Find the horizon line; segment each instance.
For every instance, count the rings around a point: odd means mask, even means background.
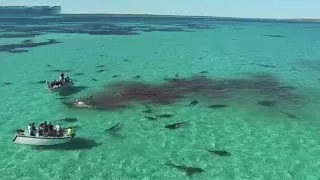
[[[320,22],[320,18],[270,18],[262,17],[264,18],[259,17],[255,18],[256,17],[241,17],[223,16],[217,16],[199,15],[186,15],[180,14],[176,15],[172,14],[150,14],[146,13],[146,14],[141,13],[136,13],[132,14],[128,13],[119,13],[115,14],[107,13],[60,13],[60,15],[105,15],[132,16],[148,16],[175,17],[182,17],[201,18],[219,18],[224,19],[222,18],[229,19],[253,19],[260,20],[258,19],[265,20],[304,20],[302,21],[309,20],[319,20]]]

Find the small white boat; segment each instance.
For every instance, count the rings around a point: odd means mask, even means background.
[[[51,137],[37,136],[33,136],[25,135],[22,131],[18,132],[17,133],[13,139],[12,142],[18,144],[36,145],[41,146],[47,146],[61,144],[67,143],[71,141],[71,139],[75,136],[66,136],[64,132],[63,134],[65,135],[61,137]]]
[[[46,87],[48,90],[55,91],[62,91],[70,88],[74,85],[73,81],[70,80],[69,82],[64,85],[57,85],[51,86],[50,84],[52,83],[48,81],[46,81]]]
[[[72,137],[41,137],[20,135],[16,135],[13,140],[13,143],[19,144],[36,145],[45,146],[61,144],[67,143],[71,141]]]

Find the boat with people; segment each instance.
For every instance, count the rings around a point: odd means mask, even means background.
[[[30,123],[28,126],[26,131],[25,131],[21,129],[17,130],[12,142],[18,144],[36,145],[39,146],[48,146],[53,145],[64,144],[70,142],[71,140],[75,135],[73,128],[71,127],[64,129],[62,129],[59,123],[54,127],[52,126],[50,122],[48,125],[46,120],[45,122],[40,124],[37,128],[34,125],[34,123]]]
[[[72,80],[67,76],[68,77],[64,77],[64,73],[61,73],[61,74],[58,80],[48,81],[46,81],[47,90],[48,89],[54,91],[59,91],[67,89],[73,86],[74,84]]]

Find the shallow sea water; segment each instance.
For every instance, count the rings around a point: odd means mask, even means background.
[[[320,157],[319,118],[320,58],[320,48],[319,24],[270,22],[208,21],[186,19],[182,22],[210,24],[213,28],[203,29],[195,29],[191,32],[143,32],[137,35],[96,35],[61,33],[48,33],[32,38],[0,38],[0,45],[15,43],[28,39],[38,42],[54,39],[63,43],[27,48],[29,52],[21,53],[0,52],[0,124],[1,130],[0,175],[1,179],[117,179],[315,179],[319,179]],[[269,92],[267,88],[263,89],[266,94],[248,89],[236,90],[226,96],[220,96],[210,91],[200,95],[196,90],[171,104],[149,104],[155,111],[151,114],[143,113],[145,102],[133,101],[128,108],[105,111],[101,110],[69,108],[63,104],[58,93],[47,92],[44,85],[35,82],[56,79],[60,73],[52,70],[63,70],[65,74],[74,79],[79,92],[64,97],[72,100],[101,91],[106,85],[117,82],[130,81],[161,85],[167,83],[164,78],[181,77],[190,77],[202,71],[209,72],[201,74],[214,81],[225,81],[235,85],[240,78],[250,78],[254,75],[264,74],[274,78],[279,86],[294,87],[289,89],[290,95],[285,96],[281,90]],[[27,124],[31,122],[39,123],[45,120],[53,122],[66,117],[78,118],[76,123],[61,122],[63,127],[76,126],[76,138],[69,144],[56,147],[33,147],[11,143],[16,129],[25,129]],[[165,165],[168,161],[175,164],[202,168],[204,172],[188,176],[175,168]],[[206,149],[218,149],[230,152],[232,156],[220,156],[207,152]],[[190,123],[175,130],[164,128],[168,124],[186,121]],[[120,121],[121,130],[115,135],[104,131]],[[154,116],[160,114],[173,114],[172,118],[159,118],[154,121],[147,119],[143,116]],[[258,101],[277,101],[274,106],[260,106]],[[207,106],[219,104],[228,105],[224,108],[212,109]],[[153,26],[160,27],[165,22],[175,21],[169,18]],[[188,106],[192,100],[199,100],[196,106]],[[118,22],[132,27],[133,21]]]

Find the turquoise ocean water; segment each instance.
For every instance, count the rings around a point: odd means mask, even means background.
[[[198,24],[211,26],[204,28],[188,28],[190,32],[169,30],[144,32],[136,30],[139,34],[133,35],[91,35],[79,32],[73,33],[45,30],[29,30],[41,26],[49,27],[54,25],[58,27],[72,26],[71,20],[64,24],[54,21],[48,24],[26,23],[20,26],[18,21],[13,25],[8,21],[2,22],[0,34],[15,33],[12,27],[20,27],[14,30],[28,32],[35,31],[43,33],[35,37],[17,38],[0,38],[0,101],[0,125],[1,129],[0,142],[0,179],[84,179],[175,179],[316,179],[320,179],[320,123],[319,119],[320,113],[320,50],[320,23],[255,22],[234,20],[221,21],[186,18],[180,21],[185,24]],[[72,100],[99,92],[112,83],[127,81],[140,82],[156,85],[166,84],[166,78],[180,77],[187,78],[200,73],[210,80],[234,87],[231,94],[219,96],[215,91],[205,91],[205,95],[193,92],[171,104],[156,104],[148,102],[132,102],[128,108],[112,110],[77,109],[65,106],[59,94],[47,92],[44,84],[35,82],[56,79],[62,70],[75,81],[75,85],[87,88],[79,88],[79,92],[63,97]],[[67,117],[77,119],[76,123],[60,121],[63,127],[76,126],[76,139],[67,145],[55,147],[34,147],[11,143],[16,129],[25,129],[29,122],[39,123],[46,120],[53,122]],[[108,26],[113,25],[140,28],[144,26],[159,28],[175,26],[179,19],[146,20],[125,20],[108,22]],[[54,39],[62,43],[26,48],[29,52],[11,53],[5,50],[7,44],[18,44],[27,39],[38,42]],[[236,79],[249,79],[262,73],[268,82],[256,83],[260,91],[250,89],[238,90],[245,83]],[[166,165],[170,163],[201,168],[203,172],[188,176],[176,168]],[[120,121],[121,128],[116,136],[104,131]],[[190,123],[174,130],[163,127],[169,124],[186,121]],[[205,150],[214,149],[229,151],[230,156],[220,156]],[[172,114],[172,118],[159,118],[155,120],[148,120],[145,116],[155,116],[160,114]],[[155,111],[150,114],[144,113],[146,103]],[[210,105],[227,105],[223,108],[209,108]],[[199,104],[188,106],[192,100],[197,100]],[[261,101],[269,101],[269,106],[261,105]],[[208,83],[204,83],[194,89],[205,87]]]

